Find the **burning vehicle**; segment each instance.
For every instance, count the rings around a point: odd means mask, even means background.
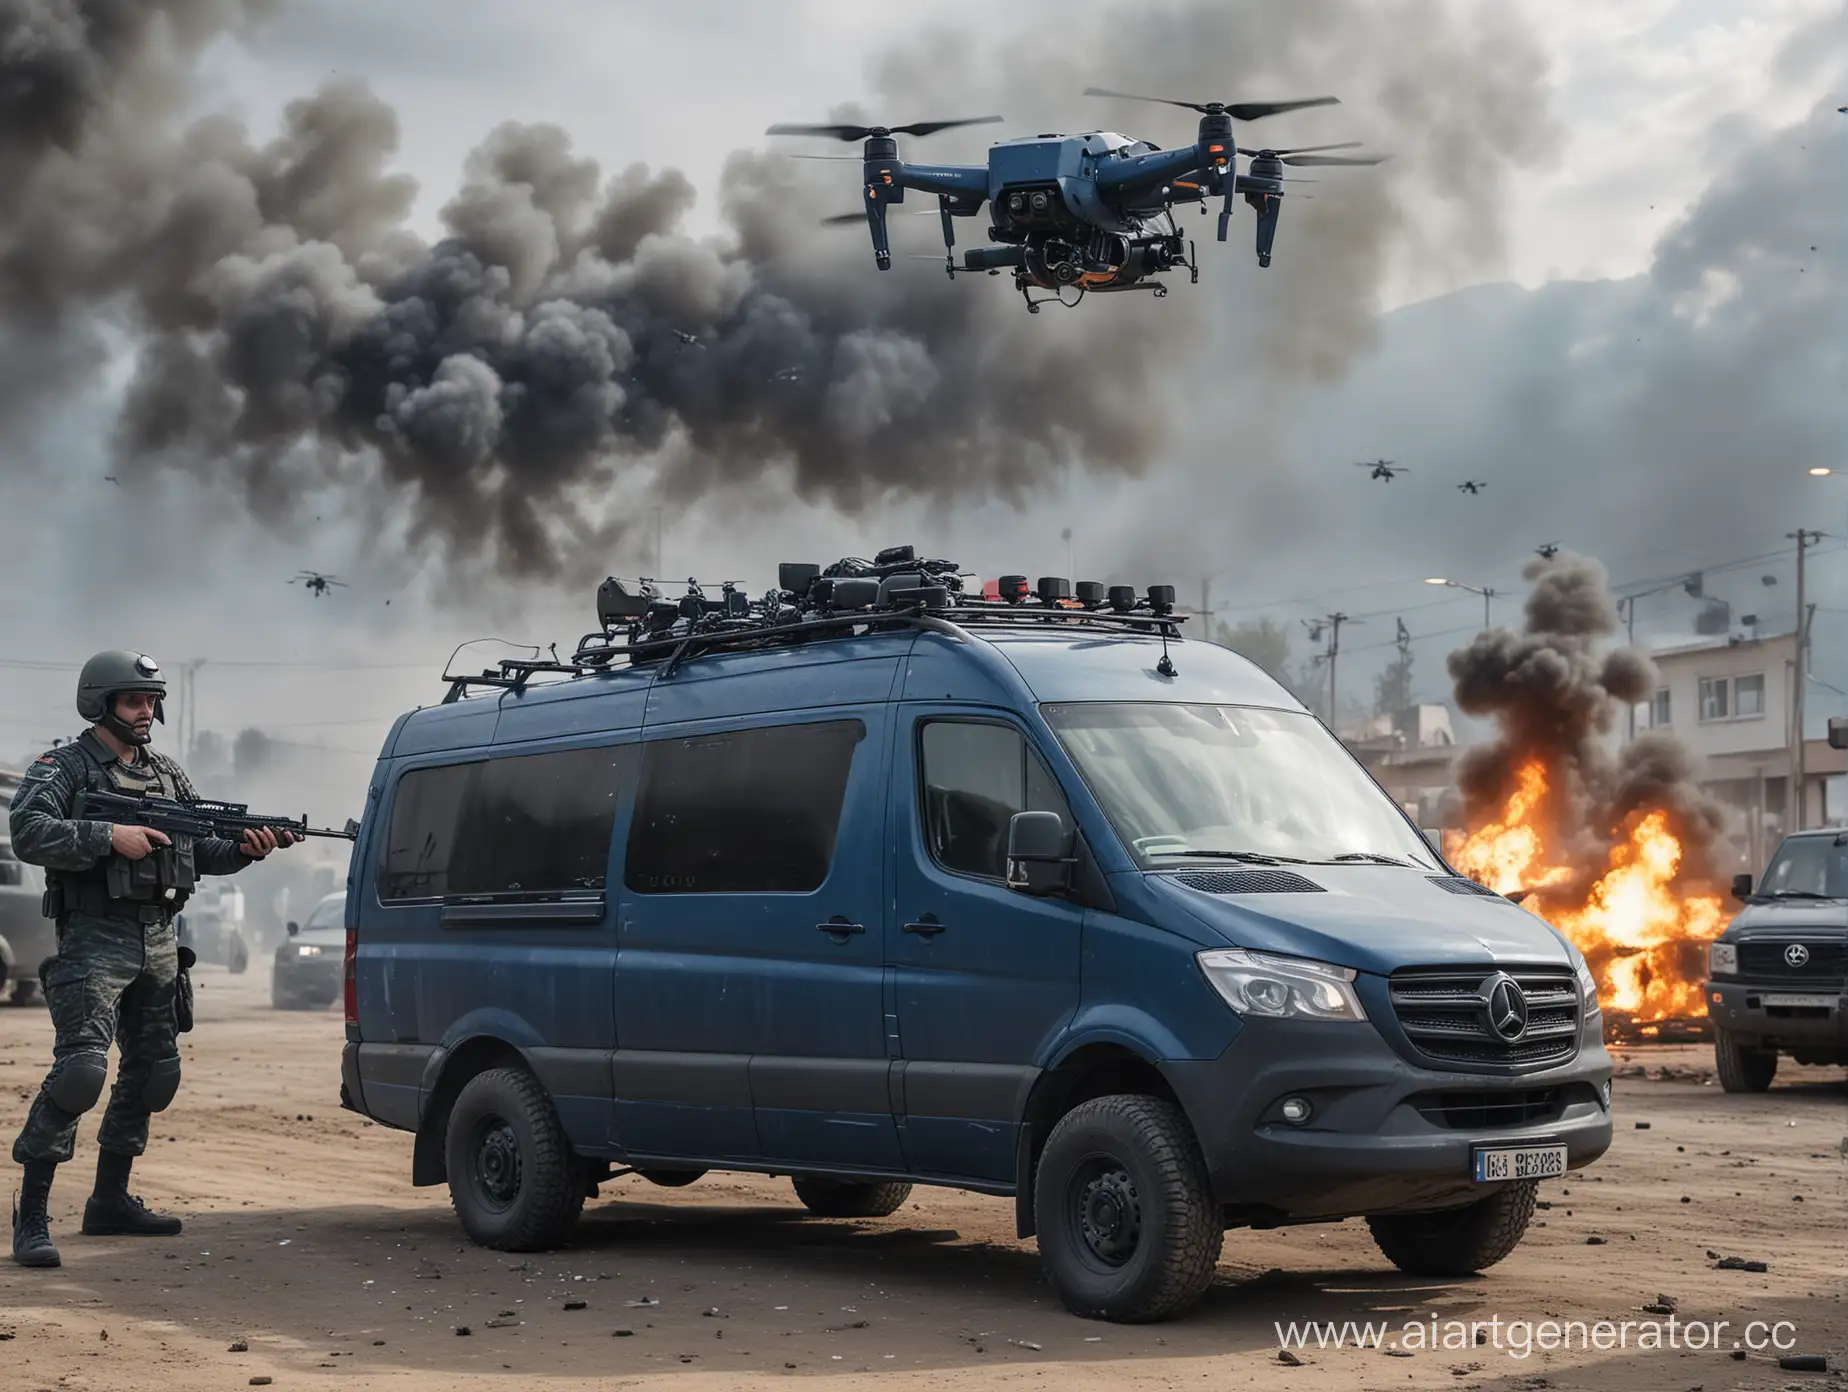
[[[1693,779],[1693,758],[1672,736],[1650,732],[1615,750],[1608,739],[1619,713],[1654,688],[1647,657],[1628,647],[1609,648],[1619,620],[1600,564],[1564,551],[1530,562],[1526,574],[1532,583],[1522,631],[1487,631],[1448,660],[1460,708],[1496,720],[1497,738],[1465,752],[1457,765],[1468,830],[1445,837],[1446,859],[1469,878],[1520,901],[1568,936],[1584,955],[1598,984],[1607,1037],[1634,1041],[1705,1037],[1709,1029],[1703,985],[1710,947],[1726,924],[1725,895],[1712,868],[1723,818]]]

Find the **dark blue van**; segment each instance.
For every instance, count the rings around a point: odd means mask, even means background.
[[[763,600],[639,597],[565,663],[507,663],[396,723],[374,772],[347,891],[345,1106],[413,1134],[413,1183],[446,1184],[473,1240],[513,1251],[560,1244],[599,1183],[621,1170],[674,1186],[716,1169],[788,1175],[806,1208],[824,1216],[883,1217],[922,1182],[1010,1197],[1065,1304],[1085,1316],[1144,1321],[1180,1313],[1209,1283],[1225,1230],[1366,1218],[1384,1255],[1407,1272],[1444,1276],[1482,1269],[1513,1250],[1534,1211],[1536,1183],[1594,1161],[1611,1143],[1610,1065],[1589,970],[1563,935],[1515,904],[1455,875],[1338,741],[1279,685],[1229,650],[1181,638],[1171,594],[1005,579],[1000,599],[965,598],[943,569],[856,563],[863,574],[802,568]]]

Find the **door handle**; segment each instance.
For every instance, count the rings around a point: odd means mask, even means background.
[[[934,914],[926,914],[921,921],[903,924],[902,931],[918,935],[928,939],[944,931],[945,925],[938,922]]]
[[[835,915],[829,921],[815,925],[817,931],[843,937],[854,934],[863,934],[865,930],[864,925],[853,922],[840,915]]]

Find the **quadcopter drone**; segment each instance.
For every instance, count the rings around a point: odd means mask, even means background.
[[[1333,96],[1278,102],[1194,103],[1090,88],[1084,95],[1165,103],[1201,113],[1196,143],[1171,150],[1118,133],[1046,134],[995,143],[983,165],[908,164],[899,157],[897,135],[920,137],[958,127],[999,122],[1000,116],[922,122],[896,127],[837,124],[776,124],[767,134],[829,137],[848,142],[863,141],[863,212],[823,219],[834,224],[867,221],[877,267],[890,270],[887,209],[903,202],[906,189],[936,194],[945,247],[944,269],[948,275],[1010,271],[1031,312],[1047,301],[1074,306],[1085,293],[1145,289],[1164,297],[1167,286],[1151,278],[1183,266],[1197,284],[1198,264],[1174,217],[1176,205],[1222,198],[1216,238],[1225,242],[1235,203],[1240,197],[1257,212],[1255,245],[1259,266],[1269,266],[1287,166],[1375,165],[1385,156],[1343,157],[1319,152],[1356,147],[1359,141],[1294,149],[1245,148],[1235,143],[1234,123],[1337,102]],[[954,218],[976,216],[990,203],[989,245],[968,249],[956,264]],[[1251,157],[1249,172],[1238,172],[1236,154]]]
[[[317,599],[328,594],[331,587],[345,587],[344,582],[339,581],[335,576],[304,570],[298,572],[295,578],[289,581],[291,585],[299,583],[304,585],[308,592]]]
[[[1370,478],[1390,482],[1400,474],[1410,472],[1409,466],[1400,466],[1389,460],[1381,459],[1373,461],[1356,462],[1354,466],[1370,470]]]
[[[1476,480],[1466,480],[1459,483],[1457,487],[1459,492],[1478,496],[1487,485],[1486,481]]]

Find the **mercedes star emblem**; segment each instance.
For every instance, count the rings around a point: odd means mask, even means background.
[[[1504,973],[1498,973],[1484,980],[1480,988],[1486,1019],[1491,1032],[1504,1042],[1514,1043],[1524,1035],[1528,1025],[1529,1012],[1527,1000],[1518,983]]]
[[[1810,957],[1809,947],[1802,943],[1791,943],[1784,950],[1784,958],[1787,964],[1794,968],[1800,968],[1806,965]]]

